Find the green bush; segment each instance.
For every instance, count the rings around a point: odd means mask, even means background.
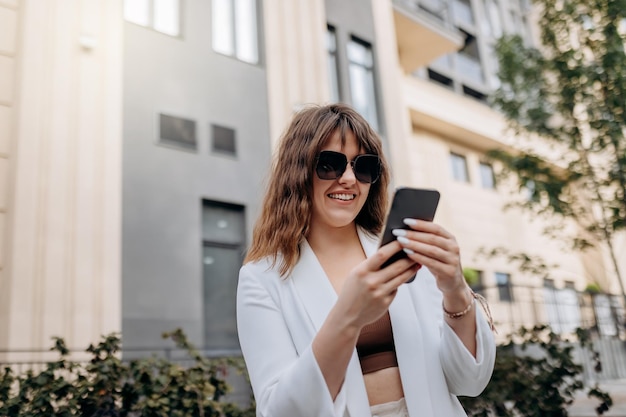
[[[114,334],[104,337],[97,346],[90,345],[87,351],[91,358],[86,365],[68,360],[69,352],[62,339],[57,338],[52,349],[61,355],[57,361],[48,363],[40,372],[28,371],[17,375],[9,366],[0,372],[0,416],[17,417],[68,416],[102,417],[181,417],[185,416],[218,417],[254,417],[254,402],[247,409],[226,401],[223,396],[230,390],[224,379],[228,370],[232,368],[243,370],[242,359],[206,359],[189,343],[181,329],[163,336],[172,339],[178,347],[185,350],[190,358],[190,366],[184,366],[155,356],[124,362],[119,357],[121,341],[119,336]]]
[[[28,371],[17,375],[9,366],[0,372],[0,416],[15,417],[68,416],[101,417],[255,417],[255,405],[252,398],[249,406],[243,407],[225,400],[224,395],[230,390],[224,379],[229,369],[245,371],[242,359],[206,359],[189,343],[181,329],[163,336],[170,338],[189,355],[191,365],[185,366],[155,356],[124,362],[119,357],[121,341],[118,335],[105,336],[100,343],[87,349],[91,358],[86,365],[68,360],[69,352],[62,339],[55,339],[53,350],[59,353],[59,360],[48,363],[40,372]],[[470,417],[500,416],[553,417],[567,416],[567,408],[572,402],[576,393],[584,388],[581,376],[583,368],[572,359],[573,344],[562,341],[548,326],[537,326],[531,329],[522,328],[508,338],[505,344],[498,346],[495,368],[490,384],[480,396],[475,398],[461,397],[461,402]],[[611,397],[596,386],[589,389],[588,395],[598,399],[597,414],[601,415],[613,405]],[[579,329],[577,333],[580,344],[591,351],[597,363],[596,370],[600,370],[599,356],[593,349],[588,332]]]
[[[489,416],[510,417],[516,416],[535,417],[567,417],[567,408],[573,401],[576,393],[585,388],[581,376],[583,370],[582,366],[574,362],[572,355],[574,345],[561,340],[559,336],[550,330],[549,326],[539,325],[531,329],[523,328],[508,337],[507,343],[498,346],[495,367],[490,383],[482,394],[477,398],[461,397],[461,402],[470,417],[485,417]],[[599,402],[596,411],[599,416],[610,409],[612,401],[610,395],[595,386],[588,390],[588,396],[597,398]],[[578,341],[583,347],[592,351],[596,360],[596,371],[600,368],[599,356],[593,349],[587,330],[577,329]]]

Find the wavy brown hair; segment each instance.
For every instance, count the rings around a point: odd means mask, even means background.
[[[387,190],[390,179],[389,169],[382,151],[382,144],[380,138],[363,117],[347,105],[341,104],[334,104],[325,106],[310,106],[297,113],[282,136],[275,155],[260,216],[255,224],[251,246],[244,262],[257,261],[269,256],[272,260],[272,266],[276,266],[280,254],[279,273],[285,277],[300,259],[299,244],[308,235],[312,203],[312,177],[314,173],[316,157],[331,135],[336,131],[340,132],[342,144],[345,144],[347,133],[352,131],[363,153],[379,155],[381,162],[381,174],[379,179],[371,185],[366,202],[356,218],[356,224],[373,235],[380,233],[384,223],[388,202]]]

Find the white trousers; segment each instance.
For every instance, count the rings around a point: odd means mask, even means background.
[[[409,417],[405,400],[406,399],[402,398],[396,401],[380,404],[375,405],[370,407],[372,417]]]

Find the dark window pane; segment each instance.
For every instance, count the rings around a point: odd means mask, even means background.
[[[235,132],[233,129],[215,125],[211,126],[212,131],[212,135],[213,151],[221,152],[236,155],[236,147]]]
[[[509,273],[505,273],[495,272],[496,282],[498,286],[499,293],[499,297],[500,301],[504,301],[511,302],[513,297],[512,297],[510,277]]]
[[[167,115],[161,114],[159,116],[159,137],[161,142],[174,144],[188,148],[195,149],[196,147],[196,125],[195,121]]]
[[[472,97],[480,101],[485,102],[487,101],[487,95],[483,93],[472,88],[468,87],[464,85],[463,88],[463,93],[467,96]]]
[[[447,77],[446,76],[431,69],[428,70],[428,75],[429,79],[440,84],[444,85],[448,87],[453,87],[453,81],[451,78]]]
[[[203,241],[232,245],[243,245],[245,242],[245,231],[244,212],[243,207],[239,206],[204,201],[203,204],[203,218],[202,233]]]

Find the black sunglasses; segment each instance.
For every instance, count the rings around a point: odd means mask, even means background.
[[[316,173],[319,178],[323,180],[334,180],[340,178],[347,168],[348,160],[345,154],[328,150],[324,150],[317,155]],[[349,162],[357,180],[361,182],[370,184],[374,183],[379,179],[381,168],[380,159],[377,155],[367,154],[357,155],[353,160]]]

